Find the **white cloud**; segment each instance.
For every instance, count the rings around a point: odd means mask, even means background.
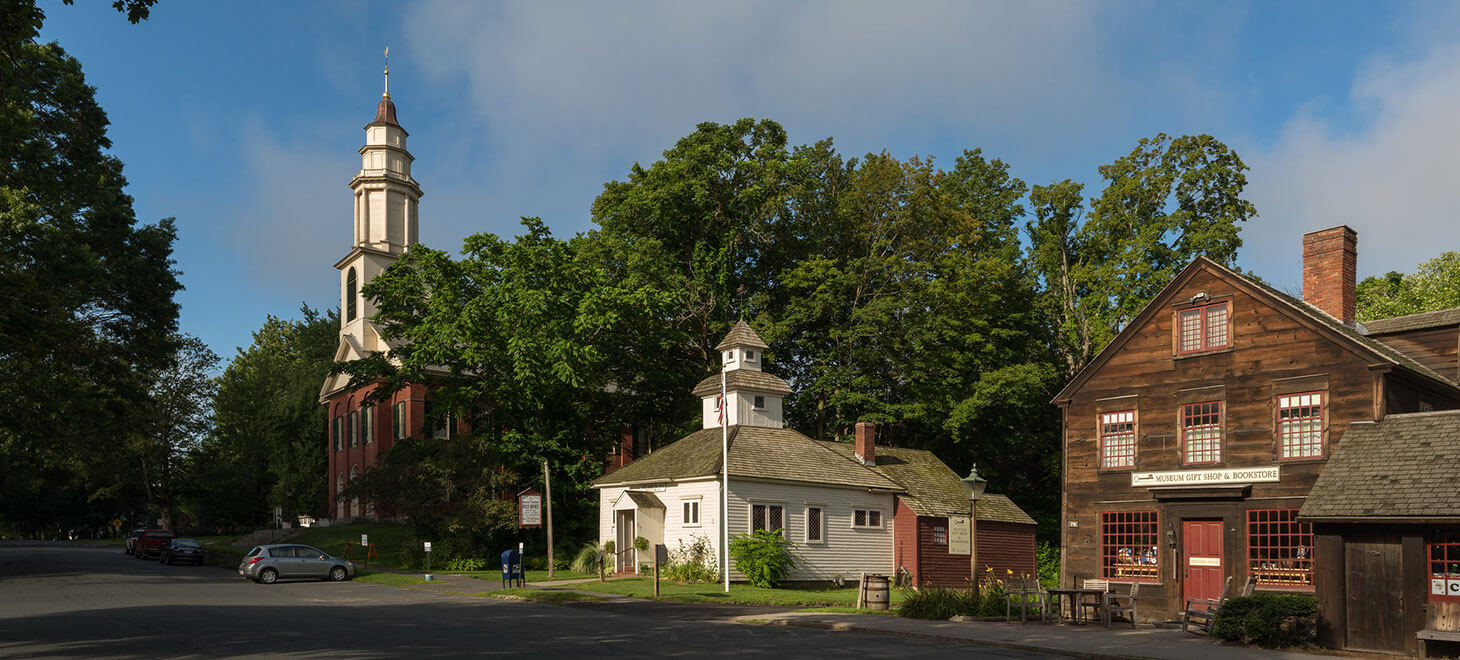
[[[1356,127],[1340,127],[1333,121],[1304,112],[1287,122],[1276,143],[1250,157],[1250,195],[1263,217],[1244,232],[1246,262],[1272,268],[1277,284],[1291,286],[1299,280],[1301,234],[1345,223],[1359,232],[1360,277],[1395,270],[1410,272],[1420,263],[1456,246],[1457,211],[1460,207],[1460,112],[1460,43],[1435,44],[1420,55],[1407,60],[1373,59],[1355,76],[1348,101],[1360,119]]]

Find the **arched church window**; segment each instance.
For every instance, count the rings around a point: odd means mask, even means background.
[[[346,317],[347,321],[352,321],[356,318],[357,310],[357,302],[356,302],[358,295],[356,270],[352,266],[347,273],[346,287],[347,291],[347,296],[345,304],[346,308]]]

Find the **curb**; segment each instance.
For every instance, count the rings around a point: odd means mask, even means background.
[[[877,634],[892,636],[921,638],[946,643],[982,645],[997,648],[1055,654],[1072,657],[1116,660],[1147,657],[1133,654],[1109,654],[1086,651],[1077,651],[999,640],[985,640],[931,633],[923,633],[864,626],[849,622],[834,623],[810,619],[744,619],[736,618],[736,622],[741,623],[818,629],[842,632],[855,632]]]

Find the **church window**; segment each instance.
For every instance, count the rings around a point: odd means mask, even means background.
[[[350,412],[348,420],[349,434],[349,443],[351,447],[355,447],[359,445],[360,426],[359,423],[359,411]]]
[[[765,400],[764,396],[756,395],[753,400],[753,408],[759,410],[765,408]]]
[[[755,352],[747,350],[745,353],[747,361],[755,361]]]
[[[351,267],[347,273],[346,284],[346,299],[345,303],[346,311],[346,321],[352,321],[356,318],[357,312],[357,305],[356,300],[358,296],[357,287],[357,277],[355,268]]]
[[[751,531],[757,531],[761,530],[780,531],[784,529],[784,507],[780,505],[753,504],[751,508]]]
[[[399,402],[392,405],[392,438],[397,441],[405,438],[407,429],[405,420],[406,406],[405,402]]]
[[[361,440],[362,444],[370,444],[373,439],[374,412],[375,406],[368,406],[362,410],[362,417]]]

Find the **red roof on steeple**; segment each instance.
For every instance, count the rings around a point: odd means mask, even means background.
[[[373,123],[383,123],[399,127],[396,115],[396,109],[388,94],[385,94],[381,99],[377,107],[377,114]]]

